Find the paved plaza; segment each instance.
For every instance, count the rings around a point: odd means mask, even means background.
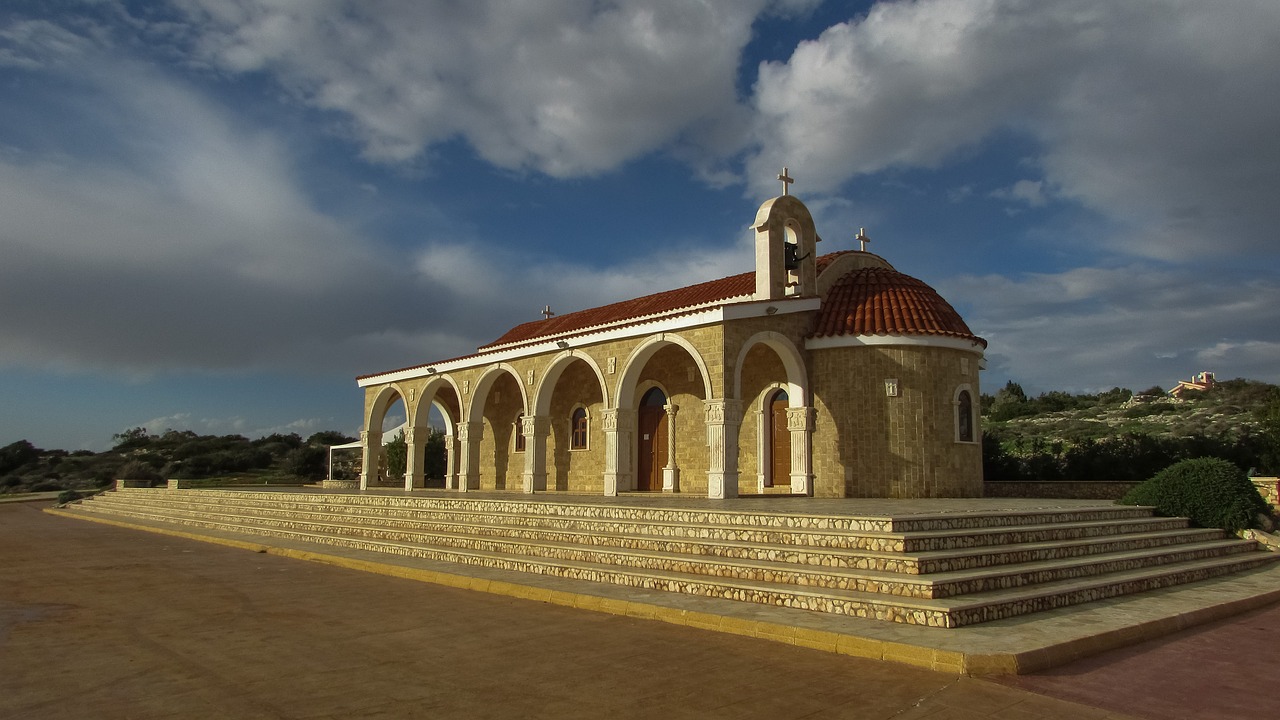
[[[0,718],[528,718],[1005,718],[1234,718],[1271,714],[1266,684],[1280,667],[1269,655],[1280,610],[1272,607],[1153,643],[1092,658],[1042,674],[991,681],[801,648],[775,642],[441,586],[187,540],[50,516],[44,502],[0,506],[0,688]]]

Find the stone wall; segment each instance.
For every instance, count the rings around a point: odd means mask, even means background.
[[[1252,477],[1251,480],[1262,496],[1264,500],[1274,508],[1280,511],[1280,478],[1276,477]]]
[[[972,352],[928,346],[869,346],[831,348],[812,351],[811,373],[818,415],[813,439],[815,483],[815,495],[830,497],[973,497],[982,495],[981,442],[977,433],[973,442],[957,442],[954,399],[956,390],[967,385],[973,399],[979,397],[977,357]],[[895,381],[894,396],[886,389],[886,381]]]

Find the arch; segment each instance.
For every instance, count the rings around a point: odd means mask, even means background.
[[[710,399],[714,397],[710,376],[704,359],[694,346],[686,339],[676,334],[662,333],[648,338],[634,349],[627,360],[620,380],[617,387],[613,408],[632,408],[636,401],[636,386],[641,372],[648,361],[656,352],[668,345],[676,345],[684,349],[691,357],[702,379],[704,391],[704,399]]]
[[[390,383],[379,390],[370,406],[368,414],[365,418],[364,430],[371,432],[381,432],[382,423],[387,412],[397,399],[402,400],[406,408],[406,420],[412,428],[414,420],[415,408],[410,407],[407,394],[398,383]],[[374,427],[375,418],[378,426]]]
[[[465,413],[467,420],[471,422],[479,422],[483,420],[483,405],[493,384],[504,372],[510,374],[521,394],[521,408],[527,415],[529,408],[529,401],[528,394],[520,374],[509,363],[496,363],[487,367],[476,382]]]
[[[439,410],[445,422],[445,433],[448,435],[454,435],[456,432],[456,426],[460,419],[456,419],[451,416],[449,408],[437,400],[433,400],[431,406]]]
[[[604,376],[595,360],[590,355],[574,349],[562,352],[553,358],[547,366],[535,388],[534,394],[533,413],[536,417],[549,415],[554,388],[563,372],[576,360],[581,360],[590,367],[599,383],[604,409],[609,409],[609,394]]]
[[[749,351],[757,344],[765,344],[777,354],[782,363],[787,376],[789,407],[806,407],[809,400],[809,386],[806,367],[799,351],[789,338],[774,331],[763,331],[752,335],[742,346],[735,361],[733,398],[743,401],[741,384],[743,365]]]
[[[427,423],[426,419],[429,415],[429,406],[435,406],[440,410],[451,432],[454,424],[458,419],[451,418],[447,406],[436,399],[440,389],[447,388],[452,390],[459,403],[459,413],[462,413],[462,394],[457,384],[452,377],[445,375],[438,375],[429,380],[415,398],[410,427],[418,428],[425,427]]]

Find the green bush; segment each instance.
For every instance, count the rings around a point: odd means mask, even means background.
[[[1155,506],[1157,514],[1166,516],[1189,517],[1196,525],[1233,531],[1254,526],[1258,514],[1269,515],[1269,507],[1244,472],[1231,462],[1215,458],[1196,458],[1179,462],[1164,469],[1126,494],[1118,504]]]
[[[58,505],[62,505],[82,499],[82,494],[74,490],[63,490],[58,496],[56,500]]]

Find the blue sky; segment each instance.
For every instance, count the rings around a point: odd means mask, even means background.
[[[1275,236],[1280,211],[1280,2],[1257,1],[955,0],[880,3],[789,0],[506,1],[10,0],[0,16],[0,445],[25,438],[42,447],[105,449],[127,427],[247,434],[358,430],[361,398],[354,376],[464,354],[549,306],[565,312],[749,270],[753,259],[747,226],[785,164],[817,220],[824,253],[849,247],[865,226],[874,252],[941,291],[990,342],[984,388],[991,392],[1013,378],[1029,391],[1164,387],[1199,370],[1280,383],[1280,287]]]

